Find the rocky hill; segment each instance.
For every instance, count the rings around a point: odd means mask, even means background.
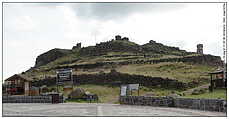
[[[150,42],[143,45],[139,45],[133,42],[129,41],[129,39],[127,37],[121,38],[121,36],[117,35],[115,41],[113,38],[111,41],[103,42],[95,45],[97,46],[93,46],[85,47],[81,48],[81,44],[78,44],[75,46],[70,50],[64,49],[60,49],[56,48],[44,53],[40,55],[36,58],[36,62],[35,67],[39,67],[40,66],[45,65],[61,57],[71,54],[76,54],[80,56],[98,56],[105,55],[110,52],[124,52],[136,54],[144,54],[145,56],[150,55],[148,56],[163,55],[175,55],[180,56],[184,55],[193,54],[185,51],[186,50],[181,50],[177,47],[174,47],[166,46],[160,43],[157,43],[151,39]]]
[[[120,73],[124,73],[126,77],[136,76],[137,75],[141,77],[151,77],[152,80],[157,78],[153,77],[159,77],[166,80],[175,80],[180,86],[180,82],[192,84],[208,82],[209,79],[208,72],[214,71],[216,69],[220,66],[222,66],[222,61],[220,57],[211,55],[200,54],[193,52],[189,52],[182,50],[177,47],[173,47],[164,45],[155,41],[151,40],[147,44],[140,45],[130,41],[127,37],[121,37],[119,35],[109,41],[96,44],[95,46],[81,47],[81,43],[76,44],[72,49],[58,49],[56,48],[38,56],[36,60],[36,65],[32,68],[23,73],[35,80],[42,80],[48,77],[56,77],[56,69],[67,68],[73,68],[73,74],[77,77],[84,77],[83,79],[75,79],[85,82],[86,78],[85,77],[97,77],[99,81],[102,79],[107,80],[112,78],[107,77],[111,70],[114,70]],[[91,80],[93,81],[87,80],[90,82],[97,84],[96,80]]]
[[[70,52],[71,54],[71,50],[61,49],[56,48],[54,49],[53,49],[38,56],[36,59],[35,67],[38,67],[49,63],[50,62],[51,62],[61,57],[68,55]]]

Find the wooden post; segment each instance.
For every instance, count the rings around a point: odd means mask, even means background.
[[[59,93],[59,88],[58,90],[59,87],[57,83],[57,93]]]
[[[213,92],[213,85],[212,74],[210,74],[211,78],[211,83],[210,88],[210,92]]]
[[[139,95],[139,88],[138,90],[138,97]]]
[[[56,74],[56,92],[58,92],[59,94],[58,87],[58,74]]]
[[[73,70],[71,74],[72,86],[72,91],[74,87],[74,83],[73,74]]]

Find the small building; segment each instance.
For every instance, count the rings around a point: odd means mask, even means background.
[[[227,75],[226,77],[227,72],[223,70],[219,70],[209,73],[211,78],[209,90],[212,91],[214,90],[212,89],[219,88],[226,88],[227,86]]]
[[[33,80],[23,75],[19,74],[16,74],[12,76],[5,80],[6,90],[7,95],[26,95],[26,96],[30,95],[30,93],[31,81]]]

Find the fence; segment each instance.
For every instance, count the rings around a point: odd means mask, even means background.
[[[227,108],[227,104],[226,100],[218,99],[199,99],[181,98],[177,98],[159,97],[154,97],[136,96],[121,96],[120,99],[120,103],[122,104],[139,105],[157,106],[172,107],[184,108],[193,109],[206,110],[211,111],[226,112]]]
[[[4,103],[53,103],[52,96],[48,95],[49,96],[3,96],[2,101]],[[63,97],[61,96],[59,96],[59,103],[62,103],[63,101]]]

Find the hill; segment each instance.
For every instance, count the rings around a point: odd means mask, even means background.
[[[72,50],[69,50],[56,48],[54,49],[53,49],[49,51],[38,56],[36,59],[35,67],[40,67],[38,66],[46,65],[46,64],[55,60],[61,57],[68,55],[71,51]]]
[[[41,79],[43,75],[50,76],[55,75],[55,70],[61,68],[71,68],[75,69],[75,74],[89,74],[101,72],[108,72],[112,69],[115,69],[121,72],[144,75],[157,76],[165,77],[164,73],[165,74],[176,72],[176,73],[172,75],[180,75],[178,71],[183,68],[184,69],[202,69],[198,72],[208,72],[213,70],[222,64],[222,62],[219,56],[206,55],[202,55],[192,52],[188,52],[184,50],[181,50],[177,47],[166,46],[160,43],[151,40],[147,43],[143,45],[139,45],[135,43],[130,41],[127,37],[121,38],[121,36],[116,36],[116,38],[106,42],[102,42],[94,46],[90,46],[81,48],[81,44],[78,44],[71,49],[60,49],[56,48],[44,53],[40,55],[36,58],[36,63],[34,67],[25,72],[26,75],[35,79]],[[187,78],[189,77],[169,76],[168,74],[168,78],[174,78],[178,79],[183,78]],[[163,68],[164,66],[164,70],[157,74],[149,72],[156,72]],[[137,69],[140,67],[145,71]],[[176,66],[171,62],[175,62]],[[200,68],[204,66],[206,68]],[[158,75],[158,74],[162,73],[162,75]],[[127,69],[125,71],[122,69]],[[160,66],[159,68],[156,66]]]
[[[120,84],[135,83],[140,83],[143,90],[142,94],[150,93],[154,90],[159,91],[156,95],[163,96],[169,94],[170,91],[176,91],[180,92],[192,88],[209,83],[210,78],[208,73],[214,71],[220,66],[222,66],[222,61],[220,57],[207,54],[200,54],[193,52],[188,52],[177,47],[167,46],[152,40],[145,44],[141,45],[130,41],[127,37],[121,38],[121,36],[116,36],[115,38],[109,41],[96,44],[95,46],[81,47],[81,43],[77,44],[70,49],[60,49],[56,48],[42,54],[37,57],[35,66],[23,73],[25,75],[33,79],[33,86],[39,86],[46,85],[51,88],[55,87],[56,81],[56,70],[63,68],[73,68],[73,78],[75,87],[86,87],[90,85],[87,89],[92,92],[94,92],[93,87],[95,87],[101,97],[106,97],[102,100],[117,100],[118,94],[118,88]],[[112,99],[106,96],[104,91],[98,88],[110,90],[109,93],[113,95],[112,91],[114,88],[114,95]]]
[[[90,46],[81,48],[81,43],[78,44],[71,49],[58,49],[56,48],[49,51],[38,56],[36,60],[36,65],[30,69],[23,73],[35,80],[42,80],[46,77],[55,77],[56,70],[62,68],[74,68],[74,75],[96,74],[103,73],[108,73],[113,69],[121,73],[126,73],[132,75],[139,75],[146,76],[167,78],[180,81],[185,83],[190,82],[206,83],[209,79],[208,72],[214,71],[217,67],[223,65],[220,56],[215,56],[202,54],[198,54],[193,52],[189,52],[182,50],[177,47],[173,47],[164,45],[151,40],[147,44],[139,45],[130,41],[127,37],[121,38],[121,36],[116,36],[115,39],[106,42],[102,42],[94,46]]]
[[[72,50],[62,49],[60,49],[56,48],[42,54],[37,57],[35,67],[39,67],[47,64],[61,58],[61,57],[69,55],[68,56],[68,58],[72,59],[71,57],[73,57],[73,60],[78,57],[86,56],[97,56],[108,55],[111,53],[115,53],[110,55],[113,57],[116,57],[115,54],[120,55],[122,54],[123,57],[128,56],[140,56],[142,55],[150,57],[155,57],[165,55],[186,56],[184,55],[194,54],[192,53],[184,51],[186,50],[181,50],[177,47],[174,47],[166,46],[160,43],[157,43],[151,39],[149,43],[143,45],[139,45],[135,43],[130,41],[127,37],[121,38],[121,36],[116,36],[116,40],[112,39],[111,41],[103,42],[95,45],[97,46],[93,46],[85,47],[81,48],[81,43],[76,45],[77,46],[73,46]],[[78,56],[76,57],[74,57],[74,56]]]

